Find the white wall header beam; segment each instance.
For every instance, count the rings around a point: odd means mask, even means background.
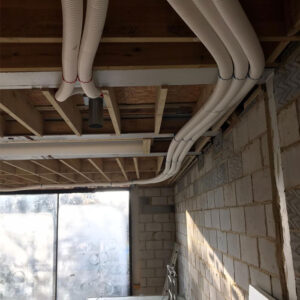
[[[153,69],[131,70],[101,70],[95,71],[93,77],[97,86],[113,87],[132,86],[150,86],[173,85],[187,85],[210,84],[216,83],[218,73],[217,68],[172,68],[168,69]],[[0,89],[20,89],[43,88],[57,88],[61,81],[61,72],[5,72],[0,74]],[[77,84],[77,88],[81,85]]]

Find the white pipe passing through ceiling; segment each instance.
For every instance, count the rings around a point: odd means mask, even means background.
[[[250,90],[255,84],[263,72],[264,66],[264,58],[262,50],[257,37],[240,4],[237,0],[167,0],[170,4],[211,53],[217,64],[219,71],[219,79],[213,93],[202,107],[176,135],[170,144],[167,156],[165,169],[160,175],[154,178],[145,180],[136,180],[128,182],[118,183],[98,183],[86,184],[80,185],[86,187],[115,186],[128,186],[134,184],[149,184],[163,181],[171,177],[178,172],[184,158],[197,139],[224,115],[229,109],[237,104]],[[77,187],[77,184],[71,185],[61,185],[45,185],[20,188],[21,189],[34,189],[67,188]],[[88,62],[93,61],[94,57],[89,57]],[[86,75],[90,75],[91,71],[86,70]],[[97,28],[104,28],[101,24]],[[7,189],[11,191],[17,189]]]

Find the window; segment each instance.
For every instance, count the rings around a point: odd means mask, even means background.
[[[37,299],[79,300],[91,297],[112,296],[128,296],[130,279],[129,272],[129,194],[126,190],[117,192],[75,193],[32,195],[12,195],[0,196],[0,299]]]

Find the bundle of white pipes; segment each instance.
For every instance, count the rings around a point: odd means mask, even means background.
[[[238,0],[167,0],[174,9],[206,47],[216,61],[219,71],[219,78],[213,93],[207,100],[204,105],[175,136],[169,147],[164,171],[158,176],[151,179],[117,183],[93,183],[81,185],[85,187],[126,186],[136,184],[151,184],[161,182],[173,176],[178,172],[185,157],[195,142],[208,130],[231,108],[239,103],[247,94],[261,76],[264,69],[264,55],[257,37]],[[99,96],[100,90],[95,87],[92,81],[92,65],[101,35],[104,23],[107,6],[107,0],[88,0],[87,17],[79,55],[78,72],[82,87],[87,95],[94,98]],[[78,11],[80,0],[62,0],[64,16],[78,18]],[[63,78],[67,80],[74,80],[75,71],[71,62],[67,59],[63,64]],[[20,188],[21,190],[30,189],[50,189],[79,187],[77,183],[66,185],[42,185]],[[63,22],[68,28],[64,28],[64,36],[68,35],[67,30],[69,28],[69,33],[72,37],[73,45],[78,45],[78,36],[69,27],[76,22],[73,20]],[[57,96],[60,100],[64,100],[66,96],[71,90],[69,83],[63,82]],[[73,64],[77,63],[77,57],[71,45],[63,47],[63,56],[73,57]],[[74,3],[73,14],[64,12],[70,2]],[[66,66],[71,67],[65,70]]]

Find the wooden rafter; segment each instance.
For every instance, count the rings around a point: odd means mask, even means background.
[[[150,139],[144,139],[143,142],[143,150],[144,154],[149,154],[151,150],[151,144],[152,140]]]
[[[140,179],[140,176],[138,162],[138,158],[133,158],[135,170],[137,178]]]
[[[128,181],[128,177],[125,170],[124,165],[124,159],[120,158],[116,158],[117,163],[125,179]]]
[[[56,174],[69,181],[75,183],[76,181],[71,177],[64,174],[60,172],[59,168],[59,164],[57,160],[32,160],[31,162],[52,173]]]
[[[201,88],[201,93],[195,106],[194,105],[193,113],[195,114],[207,100],[212,93],[215,87],[214,85],[206,85],[202,90]]]
[[[289,43],[289,41],[282,41],[277,45],[273,51],[269,56],[266,61],[267,64],[270,64],[276,61],[276,60],[288,45]]]
[[[33,179],[17,173],[17,169],[15,167],[5,164],[3,163],[5,162],[0,162],[0,171],[8,175],[12,175],[18,178],[19,178],[23,179],[32,183],[39,183],[39,180]]]
[[[168,90],[168,88],[166,87],[160,87],[158,90],[157,101],[156,99],[155,108],[155,125],[154,132],[155,134],[159,134],[161,126],[163,115],[164,110],[167,96]]]
[[[79,160],[73,159],[70,159],[66,160],[58,160],[66,166],[71,169],[76,173],[83,177],[90,182],[94,182],[94,180],[89,177],[81,171],[81,161]]]
[[[89,163],[105,178],[109,183],[111,180],[105,173],[103,170],[103,164],[101,159],[88,159]]]
[[[52,183],[60,183],[58,182],[56,174],[40,174],[37,169],[36,165],[29,161],[4,161],[5,164],[15,167],[15,168],[27,173],[41,178]]]
[[[121,121],[119,108],[117,103],[115,95],[113,89],[109,88],[110,89],[102,89],[102,91],[105,103],[109,113],[113,126],[114,129],[116,134],[119,135],[121,134]]]
[[[71,99],[67,100],[69,101],[59,102],[57,101],[52,93],[48,91],[42,91],[42,92],[45,97],[49,102],[54,107],[57,112],[67,124],[72,131],[78,136],[80,136],[82,132],[82,118],[81,114],[79,110]]]
[[[11,91],[3,90],[0,93],[0,109],[1,109],[8,114],[35,135],[41,136],[43,132],[43,122],[41,114],[32,106],[26,98],[26,96],[24,100],[24,95],[17,91],[9,90]]]

